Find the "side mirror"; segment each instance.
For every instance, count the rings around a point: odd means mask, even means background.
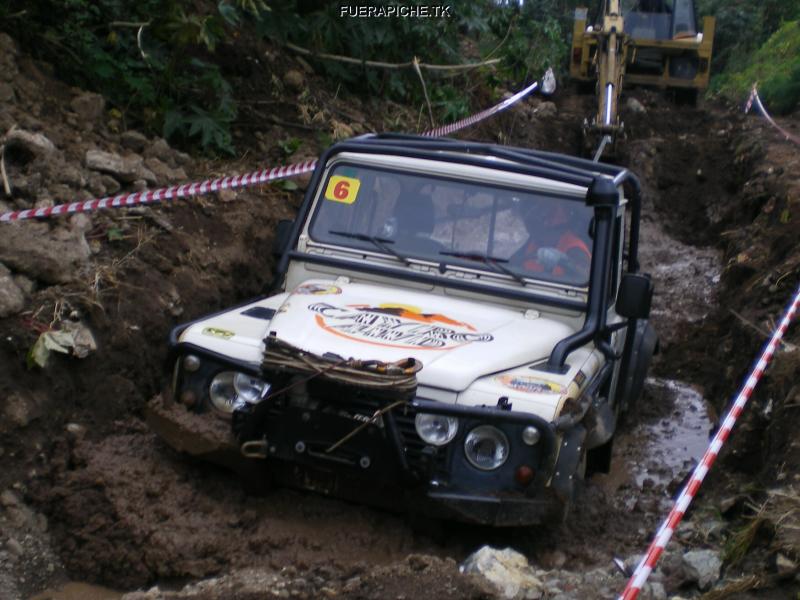
[[[653,284],[649,275],[634,273],[625,273],[622,277],[617,297],[616,307],[616,311],[619,315],[631,319],[647,319],[650,313],[653,290]]]
[[[277,224],[272,249],[272,253],[275,258],[280,258],[288,248],[290,241],[294,222],[290,220],[280,220]]]

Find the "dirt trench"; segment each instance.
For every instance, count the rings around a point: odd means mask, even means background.
[[[341,587],[356,574],[398,564],[402,575],[390,591],[405,595],[414,590],[415,573],[403,560],[412,553],[460,561],[482,544],[515,547],[541,567],[574,572],[608,567],[613,556],[626,557],[640,551],[669,503],[669,498],[703,447],[710,428],[702,398],[703,374],[686,369],[676,381],[675,366],[668,358],[709,315],[715,302],[720,270],[720,251],[708,245],[714,236],[707,209],[713,199],[733,197],[734,186],[726,177],[733,163],[731,126],[715,113],[699,110],[687,115],[651,93],[643,95],[649,115],[633,120],[622,159],[643,178],[647,200],[642,238],[642,267],[654,275],[658,290],[653,318],[661,336],[662,351],[637,415],[617,440],[613,473],[589,479],[576,509],[566,524],[513,532],[440,523],[434,531],[417,528],[403,517],[302,492],[275,489],[262,498],[248,495],[234,476],[175,454],[135,419],[122,419],[101,439],[90,435],[65,438],[51,451],[51,470],[34,488],[34,498],[50,520],[50,530],[69,577],[127,590],[157,582],[167,584],[202,578],[242,568],[328,570],[327,584]],[[506,116],[499,124],[511,143],[527,144],[539,137],[538,147],[573,152],[581,113],[588,108],[587,98],[562,97],[557,118],[540,128],[525,110]],[[478,585],[463,581],[450,592],[433,581],[434,597],[465,597],[484,593]],[[379,597],[388,590],[368,587],[359,591],[366,597]],[[435,567],[454,575],[454,563],[440,562]],[[697,142],[709,129],[715,132],[710,141]],[[477,135],[484,135],[494,127],[487,123]],[[625,583],[621,576],[606,589]],[[646,123],[671,123],[659,129]],[[686,412],[696,416],[687,424]]]
[[[626,580],[611,567],[612,556],[627,558],[643,551],[678,485],[689,471],[730,388],[720,382],[721,364],[740,371],[757,347],[755,336],[733,327],[717,306],[733,305],[757,321],[774,309],[780,289],[752,315],[740,301],[724,297],[764,265],[773,250],[730,263],[731,246],[744,241],[728,231],[753,220],[770,200],[741,187],[764,167],[763,150],[748,148],[739,117],[726,108],[676,108],[657,93],[635,91],[647,114],[625,113],[627,136],[616,159],[638,173],[646,188],[641,261],[657,282],[653,318],[662,342],[644,398],[616,442],[613,472],[589,478],[567,523],[517,531],[410,522],[405,517],[302,492],[275,489],[262,496],[249,495],[234,475],[173,453],[148,430],[139,417],[142,404],[163,385],[164,339],[170,325],[226,306],[261,289],[268,278],[272,222],[289,215],[299,196],[278,189],[159,210],[139,235],[129,226],[126,240],[108,250],[117,269],[99,301],[73,300],[103,342],[102,353],[79,365],[61,359],[44,378],[24,368],[24,350],[34,339],[28,321],[4,321],[4,386],[14,392],[14,381],[45,397],[31,423],[3,435],[3,484],[12,490],[1,498],[10,532],[22,539],[0,561],[0,588],[22,598],[70,579],[127,591],[158,584],[164,589],[234,572],[282,574],[285,593],[298,597],[392,598],[396,597],[479,598],[493,595],[479,580],[458,574],[457,564],[482,544],[517,548],[575,598],[614,597]],[[591,112],[592,98],[563,92],[553,108],[536,98],[463,136],[575,154],[581,144],[579,124]],[[676,543],[686,549],[723,543],[719,534],[689,528]],[[698,594],[677,568],[668,567],[660,580],[670,593]],[[374,108],[353,100],[339,112],[352,115],[355,107],[362,111],[357,129],[369,126]],[[120,224],[116,217],[98,216],[92,225],[104,234]],[[715,335],[734,350],[717,354],[707,337]],[[220,172],[249,170],[247,163],[212,165]],[[203,178],[209,165],[195,164],[193,173]],[[314,144],[304,139],[304,153],[313,154]],[[52,289],[49,308],[64,290]],[[776,430],[775,445],[786,432]]]

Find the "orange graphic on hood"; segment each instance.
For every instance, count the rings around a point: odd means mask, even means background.
[[[467,329],[471,331],[476,331],[475,327],[467,323],[455,320],[438,313],[424,313],[418,308],[413,306],[400,304],[388,304],[384,303],[376,307],[368,305],[348,305],[349,307],[374,313],[385,314],[429,324],[443,324],[455,327],[459,327]]]

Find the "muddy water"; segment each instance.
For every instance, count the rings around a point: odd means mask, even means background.
[[[645,464],[630,465],[639,488],[649,479],[655,484],[667,485],[677,477],[681,477],[700,459],[708,444],[712,425],[706,410],[706,404],[702,394],[690,385],[677,381],[652,378],[648,381],[648,385],[659,390],[659,396],[667,395],[671,397],[674,403],[671,415],[653,424],[640,424],[633,433],[647,440],[645,453],[648,458]]]
[[[619,436],[615,446],[611,472],[601,480],[602,487],[614,496],[617,503],[630,510],[644,499],[650,499],[651,509],[664,510],[669,506],[675,491],[705,452],[713,425],[708,414],[705,401],[700,391],[689,384],[674,380],[655,378],[648,378],[642,402],[647,405],[640,410],[649,414]]]

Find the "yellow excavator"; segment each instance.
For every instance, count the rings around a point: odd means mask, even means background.
[[[587,8],[577,8],[575,14],[570,62],[570,76],[580,82],[596,82],[598,98],[598,110],[592,121],[587,120],[585,127],[591,138],[602,138],[597,155],[598,159],[607,143],[615,141],[623,126],[619,118],[618,103],[623,83],[645,85],[678,90],[681,95],[694,102],[699,91],[708,87],[715,23],[715,18],[704,16],[702,33],[697,30],[694,0],[602,0],[592,15]]]

